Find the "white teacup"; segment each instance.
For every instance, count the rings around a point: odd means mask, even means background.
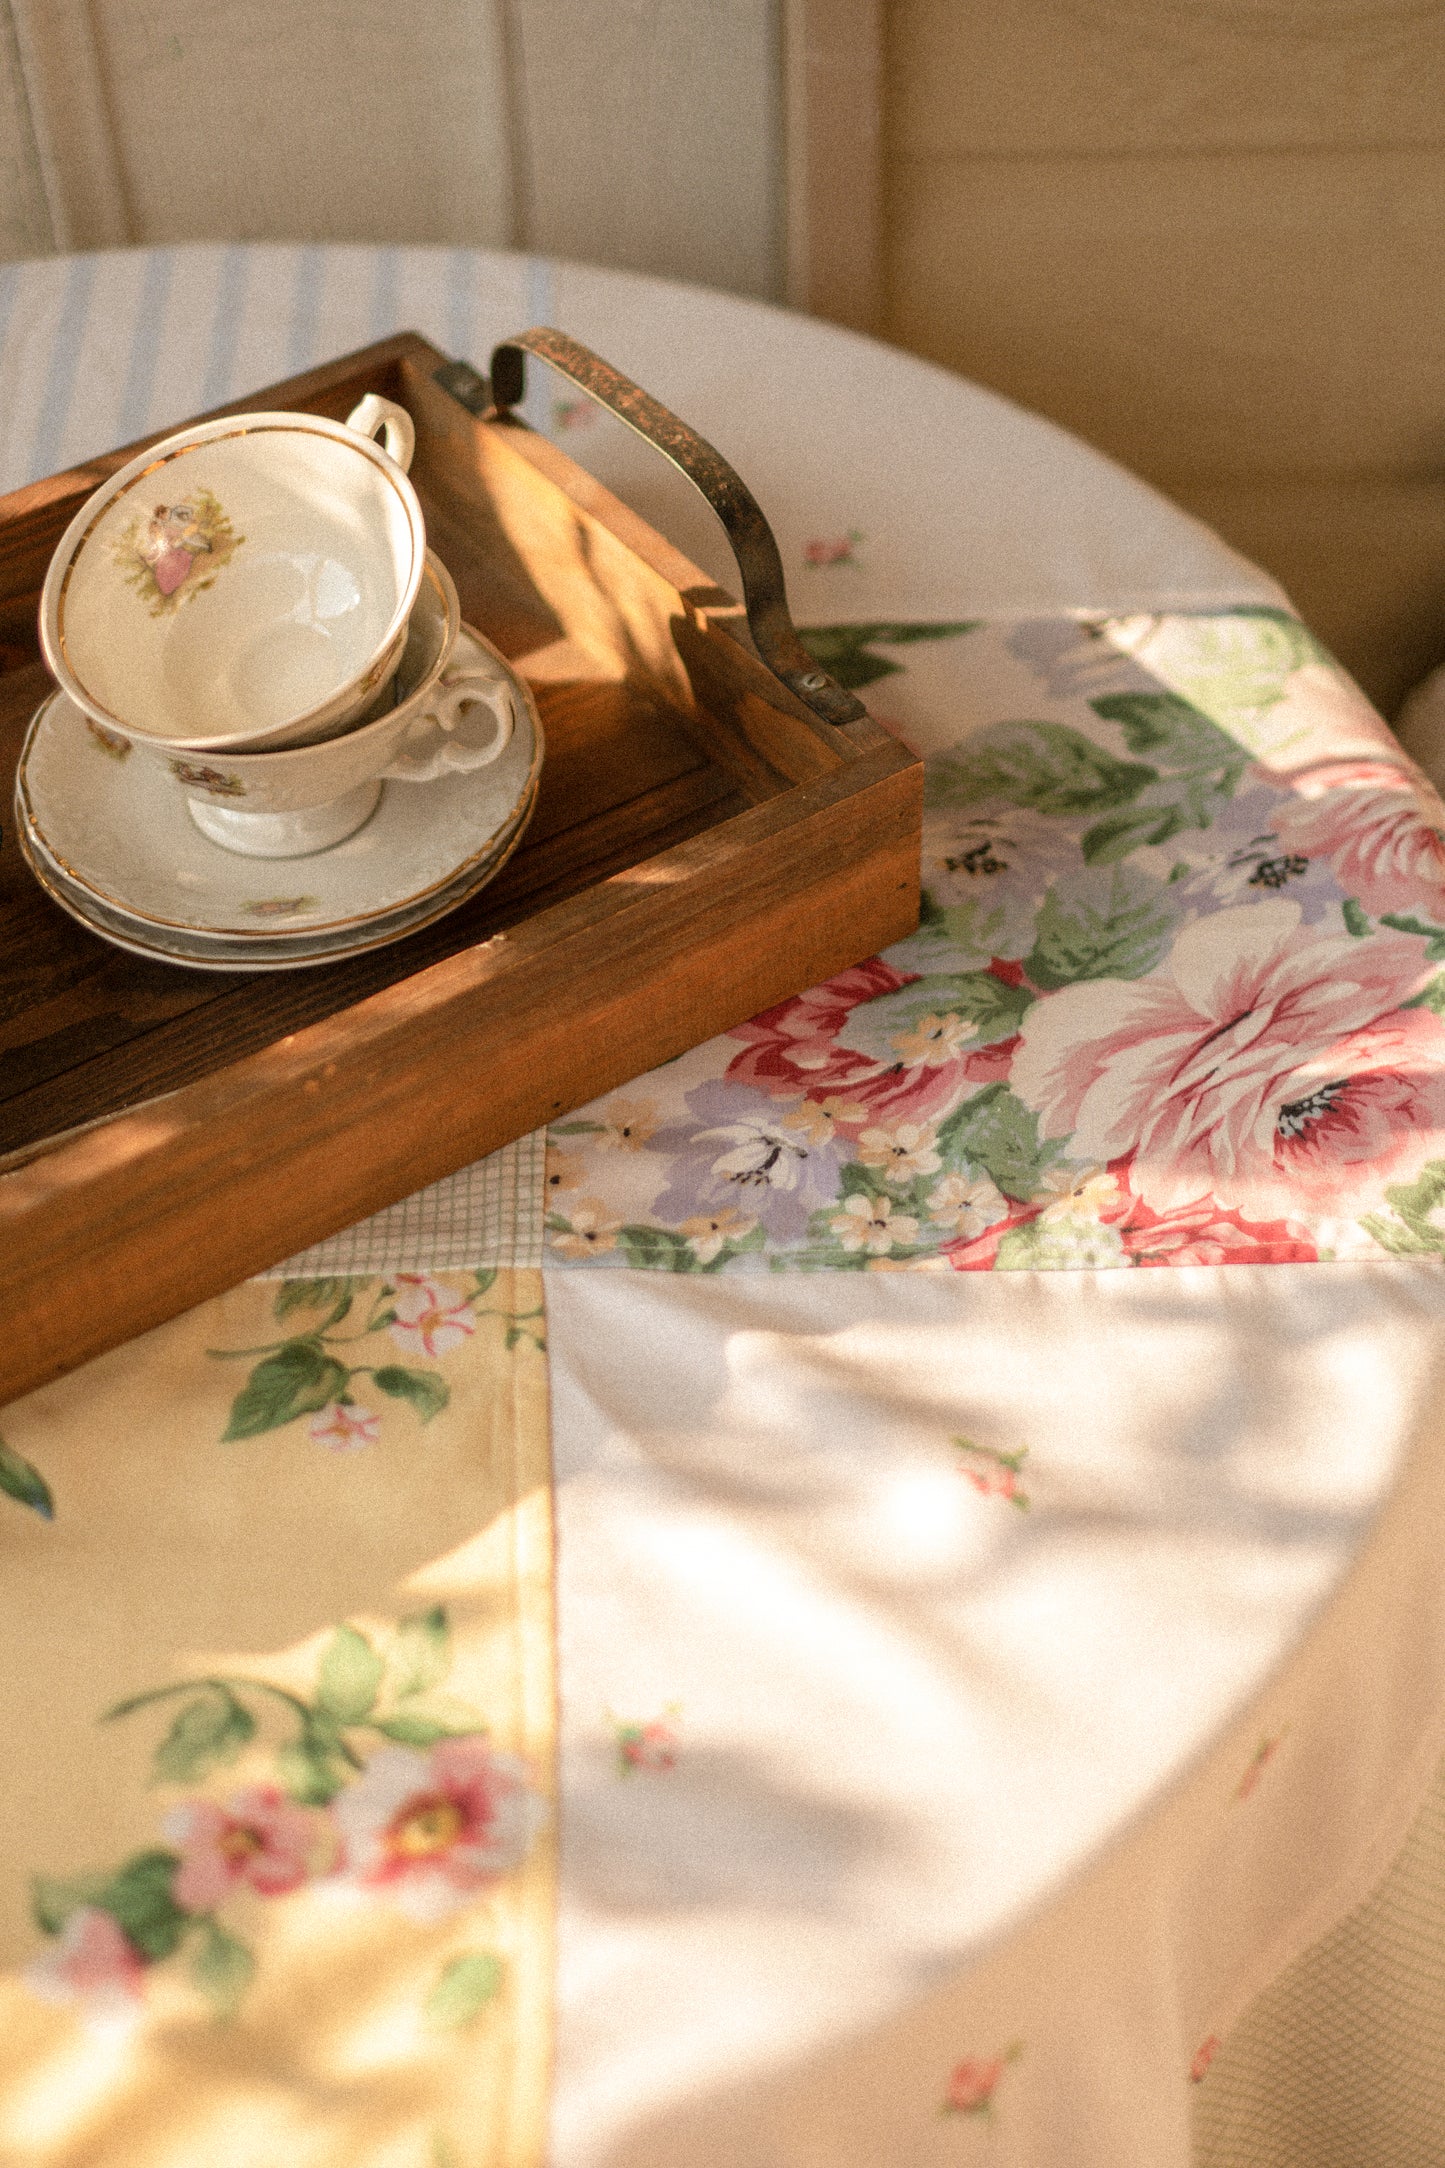
[[[476,635],[462,631],[456,589],[440,560],[430,551],[396,681],[397,700],[348,732],[313,745],[274,751],[229,752],[210,758],[146,740],[114,738],[114,748],[166,769],[185,793],[192,819],[211,840],[247,856],[290,858],[329,848],[357,830],[370,817],[380,798],[383,779],[429,782],[451,770],[480,768],[499,757],[513,734],[512,696],[505,671]]]
[[[128,738],[207,752],[311,743],[346,728],[365,712],[397,669],[422,577],[426,543],[421,509],[407,475],[415,432],[406,410],[371,394],[342,423],[301,413],[254,413],[225,417],[170,436],[123,467],[89,498],[67,528],[48,568],[41,599],[40,636],[45,659],[60,685],[93,721]]]

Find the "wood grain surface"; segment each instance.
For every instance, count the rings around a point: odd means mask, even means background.
[[[42,896],[6,826],[0,857],[0,1292],[17,1324],[0,1359],[0,1399],[8,1399],[897,939],[917,923],[921,767],[871,720],[832,730],[796,703],[737,637],[737,605],[561,454],[516,425],[477,420],[431,380],[443,357],[411,334],[245,402],[344,414],[365,388],[403,399],[418,423],[417,484],[432,541],[456,579],[465,612],[530,680],[549,747],[536,814],[523,846],[497,880],[458,912],[374,955],[296,973],[216,976],[131,958],[86,932]],[[34,658],[34,603],[53,544],[77,503],[128,451],[0,502],[0,605],[11,665],[0,678],[0,754],[10,767],[47,679]]]

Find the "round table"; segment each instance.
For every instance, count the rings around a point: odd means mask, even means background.
[[[386,1291],[366,1330],[478,1364],[489,1274],[542,1275],[557,1557],[534,1527],[518,1616],[556,1623],[560,1692],[555,2069],[547,2156],[557,2168],[1074,2161],[1091,2168],[1290,2159],[1289,2115],[1263,2112],[1246,2010],[1382,1879],[1445,1749],[1445,1606],[1426,1533],[1445,1500],[1434,1375],[1444,1297],[1429,1144],[1438,1035],[1428,855],[1400,749],[1259,573],[1133,478],[1049,424],[906,355],[755,303],[626,275],[469,250],[185,247],[0,268],[0,486],[11,487],[405,326],[475,362],[527,323],[556,322],[629,372],[711,438],[750,482],[779,535],[796,618],[930,764],[923,934],[301,1259],[263,1293],[277,1320],[328,1303],[327,1350],[368,1275]],[[231,2074],[230,2162],[259,2164],[311,2131],[314,2159],[519,2162],[537,2157],[545,2099],[461,2143],[423,2105],[373,2152],[337,2151],[316,2075],[274,2009]],[[80,1466],[101,1416],[185,1429],[199,1354],[140,1390],[143,1342],[8,1411],[4,1435],[26,1464]],[[731,570],[705,513],[634,438],[533,371],[528,416],[726,584]],[[99,1885],[37,1921],[52,1941],[26,1977],[96,2015],[85,1963],[131,2014],[170,1933]],[[373,1762],[250,1810],[244,1843],[281,1860],[295,1815],[353,1801],[330,1879],[358,1856],[361,1800],[446,1743],[398,1702]],[[0,2130],[47,2162],[135,2105],[124,2059],[45,2040],[85,2072],[92,2124],[43,2117],[38,2066],[0,2073]],[[177,1744],[161,1775],[202,1789],[168,1810],[183,1862],[218,1859],[227,1756],[257,1751],[240,1688],[208,1687],[215,1751]],[[1342,1098],[1374,1124],[1375,1189],[1331,1205],[1315,1162],[1286,1155]],[[281,1412],[322,1444],[368,1447],[421,1398],[374,1379]],[[461,1952],[442,2000],[493,2054],[547,2031],[546,1992],[487,2016],[490,1953]],[[337,2086],[429,2084],[434,2049],[397,2023],[325,2065]],[[293,1641],[331,1630],[332,1704],[363,1711],[369,1628],[311,1616],[297,1597]],[[1259,1071],[1256,1040],[1297,1082],[1265,1145],[1230,1124]],[[409,1562],[415,1663],[457,1552]],[[546,1974],[552,1899],[496,1928],[519,1981],[524,1938]],[[1355,790],[1397,823],[1375,854],[1329,815]],[[365,1574],[345,1583],[344,1620],[387,1611]],[[439,1776],[428,1831],[476,1806]],[[167,1885],[189,1934],[203,1866]],[[514,1292],[505,1354],[541,1342]],[[78,1573],[93,1580],[108,1537],[99,1508]],[[21,1968],[37,1930],[16,1911],[6,1961]],[[1414,2129],[1439,2104],[1412,2062]],[[1325,2131],[1353,2112],[1311,2080]],[[77,1749],[62,1725],[46,1750],[73,1773]],[[28,1546],[73,1541],[64,1509]],[[404,1471],[365,1510],[404,1509]],[[126,1603],[105,1633],[145,1635]],[[80,1803],[68,1855],[88,1868]]]

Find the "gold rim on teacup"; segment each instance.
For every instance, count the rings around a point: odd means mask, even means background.
[[[253,413],[205,423],[166,438],[112,475],[76,512],[51,559],[41,595],[40,636],[45,660],[64,691],[98,724],[134,740],[208,752],[303,744],[346,729],[371,706],[399,663],[423,572],[426,538],[420,506],[405,472],[414,433],[406,410],[368,394],[346,423],[301,413]],[[386,432],[397,456],[374,440],[374,430]]]

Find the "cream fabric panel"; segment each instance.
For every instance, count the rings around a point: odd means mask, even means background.
[[[215,238],[506,241],[512,218],[506,79],[498,5],[489,0],[339,0],[13,0],[31,105],[44,137],[57,242],[66,247]]]
[[[942,0],[892,0],[887,21],[886,334],[1064,422],[1203,515],[1286,584],[1309,620],[1389,712],[1408,681],[1445,655],[1439,540],[1445,497],[1445,7],[1416,0],[1018,0],[994,9]]]

